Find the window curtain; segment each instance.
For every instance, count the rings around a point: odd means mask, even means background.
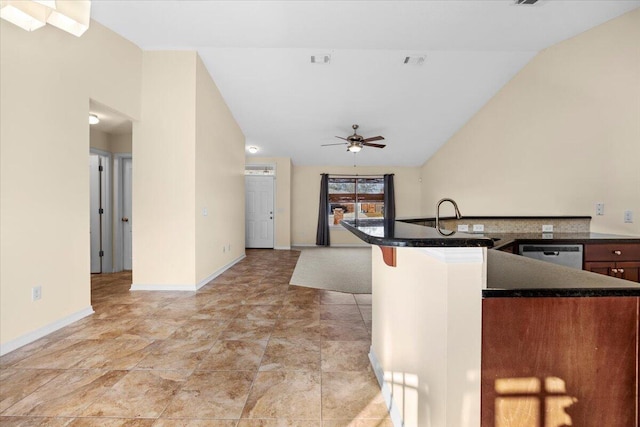
[[[329,211],[330,207],[328,199],[329,185],[329,175],[325,173],[326,174],[321,174],[321,179],[319,203],[318,225],[316,239],[316,245],[323,246],[330,246],[329,225]]]
[[[395,205],[394,174],[384,174],[384,218],[395,222]]]
[[[394,178],[394,174],[385,174],[384,177],[384,231],[386,237],[394,237],[395,213],[395,201]]]

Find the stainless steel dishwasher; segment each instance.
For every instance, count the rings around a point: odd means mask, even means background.
[[[583,261],[583,245],[579,244],[519,244],[519,253],[523,256],[556,264],[578,269],[582,269]]]

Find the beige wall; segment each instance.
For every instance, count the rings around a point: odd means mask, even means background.
[[[200,58],[196,56],[196,144],[195,193],[196,283],[200,282],[230,263],[244,255],[244,136]],[[203,215],[203,209],[207,209],[207,216]]]
[[[133,289],[193,289],[206,279],[218,273],[225,267],[244,256],[244,137],[209,74],[195,52],[178,52],[157,51],[143,53],[142,120],[134,125],[133,212]]]
[[[89,100],[93,99],[133,118],[140,116],[140,77],[142,54],[139,48],[94,21],[81,39],[50,26],[29,33],[0,20],[0,207],[0,340],[3,345],[52,324],[81,313],[90,307],[89,219],[89,178],[87,164],[89,149]],[[31,302],[31,287],[42,285],[42,300]]]
[[[132,134],[112,134],[91,128],[90,131],[90,147],[112,153],[132,153]]]
[[[134,125],[133,166],[133,287],[148,286],[193,286],[195,282],[195,197],[196,97],[196,52],[177,52],[155,51],[143,53],[142,82],[142,120]]]
[[[300,166],[294,166],[292,176],[292,245],[315,245],[318,215],[319,201],[320,173],[340,174],[379,175],[387,173],[395,174],[394,179],[397,217],[414,217],[420,214],[420,168],[408,167],[356,167]],[[363,242],[341,226],[337,227],[331,227],[330,233],[331,245],[362,245]]]
[[[290,249],[291,245],[291,191],[292,163],[290,158],[252,157],[246,157],[246,164],[261,165],[275,165],[276,171],[275,184],[276,182],[275,197],[275,249]]]
[[[541,52],[430,159],[422,168],[422,214],[434,215],[436,201],[445,196],[454,198],[465,215],[592,215],[591,231],[640,235],[640,8]],[[623,224],[623,210],[634,210],[634,224]],[[605,216],[595,216],[595,202],[605,202]]]

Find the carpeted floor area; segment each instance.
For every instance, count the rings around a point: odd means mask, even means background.
[[[371,247],[351,248],[321,247],[323,248],[306,248],[302,250],[289,284],[314,288],[357,294],[371,294]]]

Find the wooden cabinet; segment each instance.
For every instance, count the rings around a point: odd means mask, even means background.
[[[588,271],[611,276],[631,281],[640,282],[640,244],[628,243],[608,243],[604,244],[598,243],[590,243],[585,245],[584,250],[584,269]]]
[[[638,339],[639,326],[638,311],[640,297],[577,297],[573,298],[487,298],[483,299],[481,395],[482,427],[557,426],[571,425],[580,426],[638,427],[636,407],[640,404],[638,392],[638,369],[640,365]]]

